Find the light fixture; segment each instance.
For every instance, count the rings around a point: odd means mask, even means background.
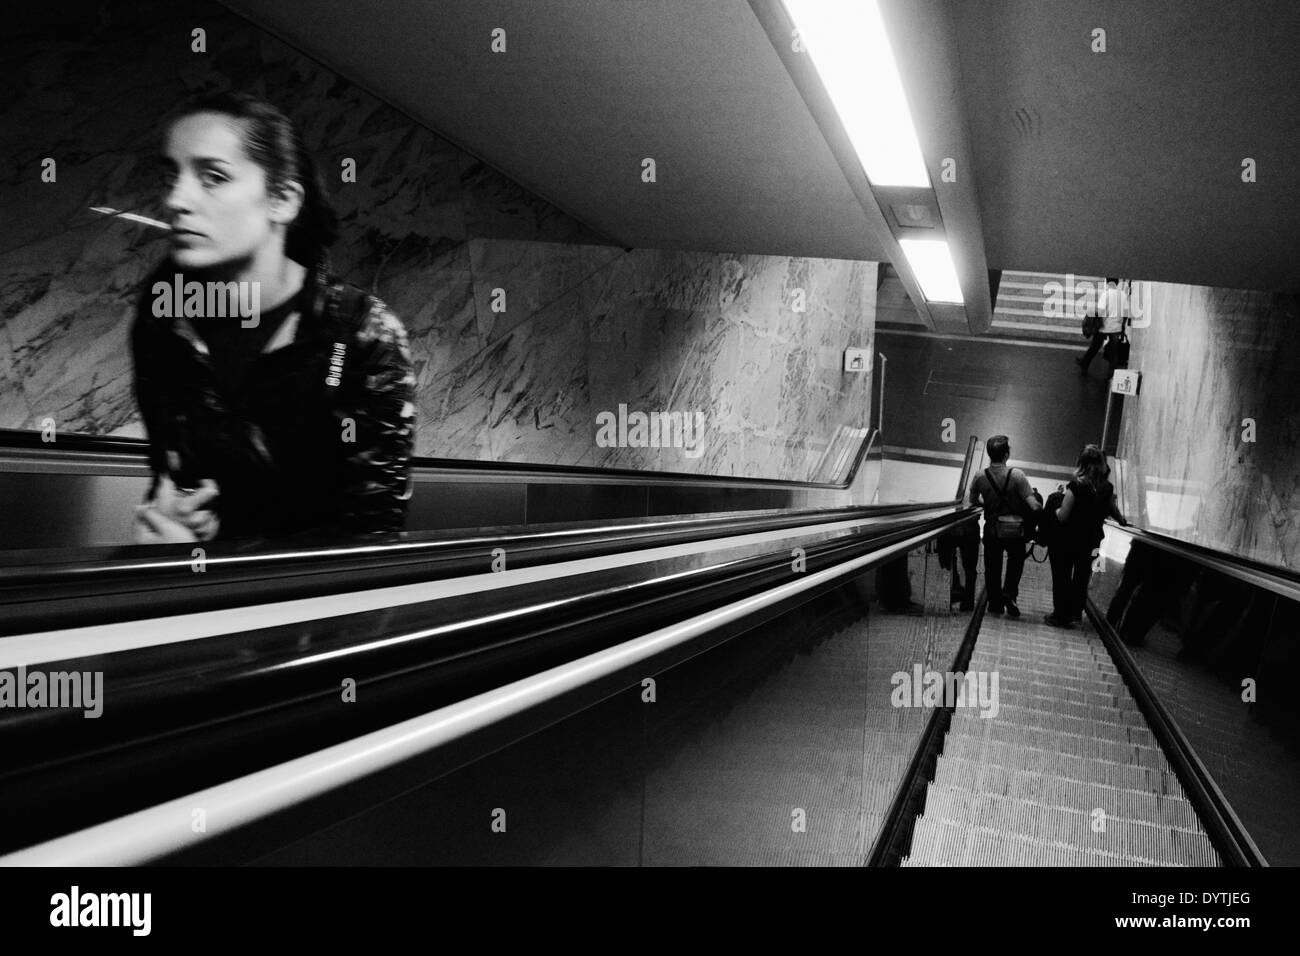
[[[964,302],[956,270],[947,241],[924,239],[899,239],[905,256],[927,301],[960,304]]]
[[[787,10],[872,185],[922,187],[931,186],[891,47],[876,0],[783,0]]]

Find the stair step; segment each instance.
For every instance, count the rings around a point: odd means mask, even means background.
[[[1103,695],[1082,699],[1070,699],[1038,693],[1031,687],[1000,687],[999,692],[1002,703],[1038,709],[1060,708],[1060,712],[1084,716],[1096,714],[1116,714],[1142,716],[1136,702],[1126,695]]]
[[[943,756],[969,760],[974,763],[985,763],[1076,780],[1101,783],[1124,789],[1146,789],[1152,792],[1183,797],[1183,791],[1176,777],[1168,767],[1151,768],[1129,763],[1063,753],[1058,750],[1028,747],[1018,743],[1007,743],[967,736],[949,737],[945,741]]]
[[[1068,692],[1073,691],[1088,693],[1115,693],[1124,686],[1118,678],[1108,681],[1099,678],[1075,677],[1063,674],[998,666],[996,662],[971,660],[969,671],[998,671],[1000,685],[1009,687],[1022,686],[1036,686],[1043,690]]]
[[[1097,782],[1076,780],[993,765],[988,765],[944,755],[939,758],[934,785],[942,787],[959,787],[1059,807],[1070,807],[1090,811],[1099,807],[1109,816],[1177,827],[1198,831],[1199,825],[1191,804],[1180,796],[1169,796],[1140,789],[1116,787]]]
[[[1169,864],[1103,849],[1040,841],[1017,834],[981,825],[973,826],[923,816],[917,819],[911,853],[902,860],[901,866],[1061,866],[1078,867],[1165,866]]]
[[[1070,734],[1076,736],[1091,736],[1115,742],[1132,743],[1154,747],[1156,742],[1152,733],[1138,722],[1118,723],[1070,716],[1058,713],[1014,707],[1000,703],[996,716],[983,717],[980,710],[969,708],[959,708],[954,712],[952,725],[955,730],[959,721],[978,720],[992,720],[1039,731]]]
[[[1152,743],[1144,743],[1135,740],[1117,741],[1004,723],[995,719],[981,719],[977,721],[965,720],[953,720],[947,739],[966,737],[991,740],[1025,747],[1058,752],[1075,756],[1099,758],[1118,763],[1130,763],[1153,769],[1166,769],[1167,765],[1162,752]]]
[[[1057,843],[1107,851],[1123,856],[1154,860],[1165,865],[1215,865],[1216,855],[1205,833],[1168,826],[1111,817],[1104,819],[1104,829],[1094,830],[1094,817],[1091,811],[1050,807],[987,793],[932,786],[926,796],[925,815],[971,826],[977,825],[1022,834],[1040,842]]]

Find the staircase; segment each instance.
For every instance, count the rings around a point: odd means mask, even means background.
[[[996,334],[1067,340],[1073,344],[1082,341],[1082,316],[1095,305],[1095,290],[1105,281],[1103,277],[1004,271],[995,304],[991,331]],[[1049,314],[1048,302],[1053,304],[1055,314]],[[1074,307],[1077,300],[1085,311],[1079,311]],[[1058,289],[1050,283],[1058,283]]]

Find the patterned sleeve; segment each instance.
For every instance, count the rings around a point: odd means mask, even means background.
[[[415,380],[406,330],[401,322],[381,300],[370,296],[368,313],[356,335],[355,398],[344,414],[355,422],[355,442],[346,456],[343,519],[345,529],[352,532],[403,531],[411,492],[409,471],[414,435],[415,414],[414,397]]]

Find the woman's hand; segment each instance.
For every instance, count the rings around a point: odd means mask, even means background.
[[[152,505],[137,505],[133,530],[135,544],[151,544],[193,542],[198,540],[195,532],[179,522],[165,515]]]
[[[192,492],[178,490],[168,475],[162,475],[153,498],[148,504],[138,507],[135,533],[136,543],[148,543],[206,541],[215,537],[220,527],[219,519],[213,510],[206,507],[219,493],[218,485],[210,479],[206,479],[198,489]]]

